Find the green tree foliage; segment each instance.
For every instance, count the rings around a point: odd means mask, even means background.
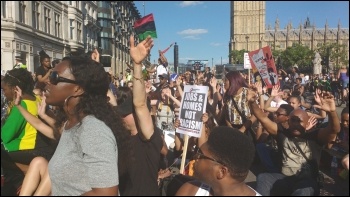
[[[287,47],[287,49],[282,52],[281,53],[280,57],[282,62],[282,67],[285,69],[290,68],[296,64],[297,64],[300,70],[309,70],[312,65],[312,61],[314,57],[314,52],[307,47],[299,44],[296,44],[291,47]]]
[[[241,50],[234,50],[230,52],[229,57],[232,57],[233,59],[233,64],[243,64],[244,62],[244,53],[249,52],[244,49]]]
[[[327,66],[328,60],[329,62],[329,63],[334,65],[333,69],[337,70],[338,68],[339,70],[340,65],[348,65],[349,63],[347,51],[347,46],[342,44],[334,43],[326,43],[321,45],[317,48],[317,50],[322,58],[325,62],[324,62],[323,66]]]

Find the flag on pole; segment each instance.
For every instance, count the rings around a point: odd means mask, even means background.
[[[160,52],[164,54],[165,53],[173,46],[175,42],[173,43],[168,47],[162,51]]]
[[[142,18],[136,21],[135,20],[134,27],[135,31],[141,41],[147,38],[148,34],[149,35],[153,38],[157,38],[156,29],[153,14],[148,14],[150,15],[145,16]]]

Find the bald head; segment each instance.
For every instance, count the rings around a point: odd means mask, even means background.
[[[293,110],[290,114],[289,117],[296,116],[307,122],[309,118],[309,117],[306,111],[305,111],[301,109],[297,109]]]

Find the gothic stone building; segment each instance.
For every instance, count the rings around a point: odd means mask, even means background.
[[[230,39],[229,50],[240,50],[244,49],[250,51],[269,45],[270,46],[277,50],[284,50],[294,44],[301,44],[308,47],[313,50],[324,43],[334,43],[345,44],[349,50],[349,28],[341,28],[340,21],[337,28],[329,28],[326,20],[325,28],[316,28],[315,25],[311,25],[308,17],[304,24],[301,24],[295,29],[290,22],[285,29],[280,29],[279,20],[277,17],[273,30],[269,25],[265,30],[266,5],[266,1],[231,1],[231,14],[230,18],[231,26],[230,33],[231,37]],[[232,57],[230,60],[230,64],[234,63]]]

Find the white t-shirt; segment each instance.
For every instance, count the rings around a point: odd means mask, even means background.
[[[278,103],[274,101],[271,101],[271,102],[270,106],[273,107],[280,107],[280,105],[284,104],[288,104],[286,101],[282,100],[281,99]]]
[[[162,65],[158,65],[156,71],[156,76],[157,74],[156,78],[156,82],[154,83],[159,83],[160,81],[158,76],[164,74],[168,74],[168,69],[161,64]]]

